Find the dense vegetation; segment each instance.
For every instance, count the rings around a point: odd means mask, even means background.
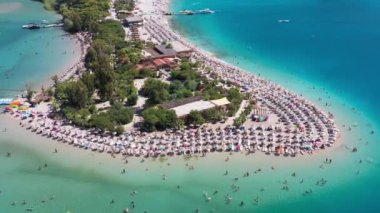
[[[62,82],[55,81],[55,89],[54,93],[55,101],[59,106],[64,116],[76,125],[87,127],[96,127],[103,130],[114,131],[121,133],[124,129],[120,126],[132,122],[134,111],[126,106],[134,106],[138,100],[137,91],[133,84],[133,79],[145,74],[134,70],[135,65],[141,60],[141,52],[143,45],[141,42],[125,41],[125,33],[120,22],[112,20],[104,20],[104,17],[108,15],[109,4],[109,0],[59,0],[54,3],[54,7],[61,13],[64,19],[64,29],[72,34],[81,31],[85,31],[91,33],[92,37],[91,45],[85,57],[85,70],[79,79]],[[96,109],[95,104],[108,101],[112,105],[107,109]],[[59,107],[55,107],[58,111]]]
[[[238,127],[242,125],[247,119],[247,118],[250,114],[252,110],[253,106],[253,103],[249,103],[244,109],[240,115],[236,118],[235,117],[233,125]]]
[[[108,14],[109,4],[109,0],[57,0],[55,7],[64,18],[65,30],[72,33],[80,31],[97,32],[99,25],[99,20],[102,20]]]
[[[201,112],[197,111],[192,111],[186,118],[185,123],[189,125],[191,124],[197,126],[207,122],[211,122],[213,123],[221,121],[228,116],[233,116],[237,111],[243,99],[243,97],[237,88],[224,89],[217,80],[211,81],[202,76],[197,72],[198,66],[197,64],[184,60],[178,70],[171,71],[171,81],[168,83],[152,78],[147,79],[141,92],[142,95],[148,97],[146,107],[151,107],[168,101],[179,100],[196,95],[201,96],[206,100],[213,100],[225,97],[231,102],[227,107],[227,113],[221,109],[209,109]],[[160,122],[163,117],[157,116],[154,114],[158,111],[164,113],[163,109],[155,108],[155,110],[146,110],[144,113],[144,119],[151,119],[148,121],[144,122],[144,130],[149,131],[153,131],[157,129],[162,129],[163,125],[159,125],[159,128],[154,128],[153,121]],[[170,128],[174,127],[174,121],[170,127]]]
[[[139,41],[125,41],[125,33],[119,21],[103,19],[108,15],[109,0],[58,0],[56,1],[46,1],[62,14],[64,19],[64,29],[71,33],[84,31],[90,33],[92,38],[91,45],[85,57],[85,69],[79,79],[73,79],[63,82],[55,80],[54,101],[54,109],[76,125],[86,127],[95,127],[105,131],[123,133],[123,125],[130,123],[133,119],[134,110],[130,108],[136,105],[139,91],[134,87],[133,81],[138,78],[148,78],[145,82],[140,94],[148,98],[145,108],[141,114],[144,120],[140,128],[145,131],[163,130],[181,127],[183,123],[200,125],[206,122],[217,122],[236,113],[243,98],[237,89],[224,89],[217,80],[212,81],[200,75],[197,71],[200,65],[183,59],[179,68],[172,71],[169,84],[157,79],[154,71],[146,69],[137,70],[136,66],[142,59],[142,50],[146,44]],[[174,111],[161,108],[159,104],[169,101],[178,100],[193,96],[202,96],[207,100],[219,99],[226,96],[230,102],[227,113],[220,109],[211,109],[200,112],[192,111],[185,121],[178,119]],[[116,10],[132,10],[134,6],[133,0],[116,0],[115,5]],[[103,108],[96,107],[98,103],[109,103],[109,107]]]
[[[190,113],[186,120],[187,124],[190,124],[198,126],[203,124],[207,122],[215,123],[221,121],[226,117],[224,112],[223,114],[223,112],[219,110],[214,108],[215,109],[208,109],[201,112],[195,110],[190,112]]]
[[[163,109],[159,107],[152,107],[143,111],[142,116],[143,114],[144,121],[141,127],[142,130],[150,132],[157,130],[161,130],[177,128],[180,124],[178,119],[174,111],[173,110],[169,110]]]
[[[116,12],[117,11],[125,10],[128,11],[132,11],[134,9],[135,5],[135,1],[133,0],[116,0],[114,4]]]

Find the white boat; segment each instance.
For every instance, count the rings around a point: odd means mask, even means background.
[[[181,14],[186,15],[192,15],[195,13],[191,10],[182,10],[178,12]]]
[[[290,20],[286,19],[281,19],[277,21],[280,23],[290,23]]]
[[[211,10],[208,8],[205,9],[196,11],[196,13],[203,14],[212,14],[216,12],[212,10]]]

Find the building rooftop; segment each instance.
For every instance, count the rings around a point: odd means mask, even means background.
[[[159,59],[155,59],[154,58],[153,63],[155,66],[166,65],[170,65],[174,62],[173,61],[168,59],[169,58],[157,58]]]
[[[143,21],[142,17],[138,16],[133,16],[125,18],[125,21],[128,23],[133,23],[131,24],[135,23],[139,23],[143,22]]]
[[[227,98],[223,98],[215,100],[207,101],[203,100],[203,96],[195,96],[175,101],[172,101],[161,104],[161,107],[174,110],[177,116],[180,117],[190,114],[190,112],[194,110],[198,111],[202,111],[208,109],[214,108],[215,107],[222,106],[226,105],[230,103]]]
[[[164,45],[156,45],[155,47],[151,48],[144,49],[143,53],[145,58],[151,58],[151,59],[167,57],[175,57],[177,54],[178,53],[174,50],[170,48],[166,48],[166,46]]]
[[[153,55],[147,50],[143,50],[142,53],[143,51],[143,55],[145,58],[150,57]]]
[[[169,56],[174,56],[176,55],[176,51],[175,50],[170,48],[166,48],[166,46],[164,45],[156,45],[154,48],[159,54]]]
[[[182,105],[172,108],[172,110],[174,110],[177,116],[180,117],[190,114],[190,112],[194,110],[201,111],[208,109],[214,108],[215,106],[214,104],[209,101],[199,100],[200,101],[193,102],[186,104]]]
[[[230,101],[225,97],[220,99],[215,100],[211,100],[210,102],[217,106],[222,106],[230,104]]]
[[[166,109],[170,109],[181,105],[187,104],[189,103],[198,101],[203,100],[203,97],[201,96],[195,96],[191,97],[178,100],[166,102],[161,104],[161,108],[162,107]]]

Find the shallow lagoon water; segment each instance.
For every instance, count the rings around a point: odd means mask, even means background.
[[[12,1],[4,0],[0,0],[0,93],[0,97],[11,97],[20,94],[20,91],[25,90],[25,84],[31,84],[34,89],[39,90],[42,84],[48,80],[55,74],[62,72],[72,65],[79,57],[80,52],[77,49],[74,41],[62,29],[54,28],[34,30],[30,30],[22,29],[21,26],[30,23],[40,23],[44,20],[54,22],[61,18],[53,12],[44,11],[42,4],[36,1],[22,0]]]

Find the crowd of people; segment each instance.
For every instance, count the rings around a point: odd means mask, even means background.
[[[197,128],[191,127],[180,130],[170,130],[162,132],[145,133],[135,129],[117,137],[113,132],[105,133],[95,129],[84,129],[76,127],[65,121],[54,120],[48,117],[48,112],[35,112],[29,117],[25,119],[20,112],[12,111],[13,116],[20,119],[20,124],[37,133],[59,141],[86,149],[114,154],[120,153],[130,156],[138,156],[155,157],[171,155],[191,155],[197,153],[205,154],[209,152],[241,152],[252,153],[258,151],[279,155],[294,156],[298,154],[311,153],[315,150],[324,149],[333,145],[339,137],[339,131],[334,122],[332,114],[324,112],[300,96],[272,82],[228,64],[189,43],[165,24],[164,15],[158,18],[147,15],[144,19],[143,30],[148,34],[149,40],[159,44],[172,41],[177,41],[193,50],[192,60],[202,63],[200,72],[209,78],[214,78],[210,73],[210,68],[213,73],[217,73],[219,81],[240,86],[241,92],[249,94],[251,100],[255,100],[257,108],[264,109],[272,121],[258,122],[246,122],[237,128],[228,124],[206,125]],[[83,55],[89,40],[88,35],[78,35],[82,45]],[[69,70],[65,76],[72,76],[72,70]]]

